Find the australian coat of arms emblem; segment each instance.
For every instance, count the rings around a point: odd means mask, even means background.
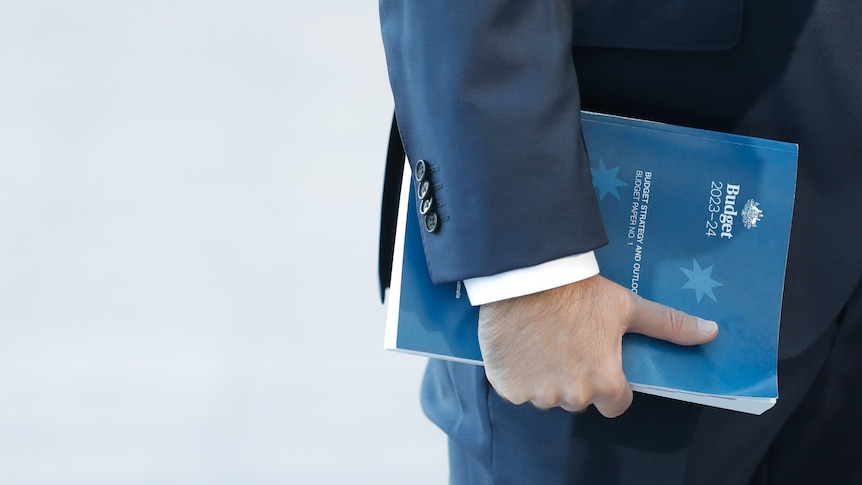
[[[750,229],[757,226],[757,223],[763,218],[763,212],[759,207],[759,203],[750,198],[745,204],[742,210],[742,220],[745,228]]]

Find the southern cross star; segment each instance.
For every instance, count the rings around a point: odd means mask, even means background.
[[[687,269],[682,267],[678,268],[688,277],[688,281],[682,286],[682,289],[691,289],[695,291],[696,297],[699,304],[704,294],[714,301],[717,301],[713,292],[713,288],[718,287],[723,285],[711,277],[713,266],[702,269],[694,257],[692,269]]]
[[[628,185],[617,177],[620,166],[608,169],[600,158],[598,169],[591,169],[593,184],[599,192],[599,199],[602,200],[606,194],[610,194],[619,200],[620,198],[617,191],[617,187]]]

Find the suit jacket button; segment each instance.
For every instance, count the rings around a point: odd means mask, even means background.
[[[430,196],[430,184],[428,180],[425,180],[421,182],[417,191],[417,196],[423,200]]]
[[[430,212],[424,216],[424,225],[427,232],[432,233],[436,232],[439,228],[439,220],[438,216],[436,212]]]
[[[420,213],[424,215],[428,213],[431,208],[433,204],[433,197],[428,197],[428,198],[421,201],[419,205],[419,209]]]
[[[416,162],[414,170],[414,175],[416,182],[420,182],[424,180],[426,173],[426,162],[420,159]]]

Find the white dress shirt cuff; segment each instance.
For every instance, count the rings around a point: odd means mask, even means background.
[[[535,266],[513,270],[490,276],[472,278],[464,280],[465,288],[471,305],[475,306],[543,291],[580,281],[599,274],[599,268],[594,253],[590,252],[570,256],[540,264]]]

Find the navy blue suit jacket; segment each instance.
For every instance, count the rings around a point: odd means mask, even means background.
[[[610,0],[541,1],[380,0],[382,32],[401,139],[409,161],[426,160],[439,224],[423,235],[429,269],[435,282],[452,281],[528,266],[601,247],[606,239],[597,210],[578,113],[584,109],[794,142],[800,145],[799,178],[783,311],[781,350],[785,357],[806,347],[839,312],[862,273],[862,205],[857,194],[862,183],[862,2],[835,0]]]

